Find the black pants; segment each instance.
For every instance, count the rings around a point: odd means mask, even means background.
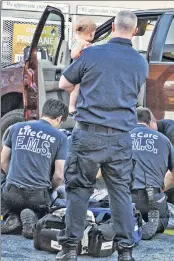
[[[171,188],[166,191],[165,192],[165,193],[167,197],[167,202],[170,203],[174,204],[174,188]]]
[[[1,212],[4,217],[9,213],[13,213],[20,214],[21,211],[26,208],[29,208],[35,211],[39,216],[45,213],[45,206],[49,204],[50,204],[50,197],[48,189],[29,189],[19,188],[14,185],[6,185],[3,189],[3,191],[1,195]]]
[[[65,234],[58,235],[59,243],[63,245],[75,246],[78,241],[82,239],[84,230],[89,199],[93,192],[96,180],[96,176],[99,169],[101,167],[103,177],[108,190],[115,232],[115,241],[125,244],[130,245],[134,244],[133,234],[134,228],[131,197],[129,187],[132,182],[132,177],[131,175],[133,166],[132,161],[132,146],[130,134],[119,130],[111,134],[107,134],[103,133],[86,131],[74,128],[70,143],[69,156],[65,166],[65,181],[67,197],[66,227]]]
[[[159,233],[163,233],[168,224],[169,216],[167,202],[165,196],[166,195],[162,192],[158,193],[156,193],[155,196],[156,201],[154,205],[154,209],[159,210],[160,217],[160,221],[159,223],[157,232]],[[151,208],[152,207],[148,204],[148,200],[147,195],[145,190],[140,190],[132,192],[132,202],[135,203],[136,203],[136,208],[141,212],[143,220],[146,222],[148,221],[148,212]]]

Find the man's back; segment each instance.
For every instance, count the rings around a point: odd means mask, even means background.
[[[70,82],[75,81],[81,81],[80,86],[80,93],[78,98],[77,111],[75,118],[78,121],[98,124],[127,131],[131,130],[136,123],[136,112],[137,98],[140,88],[145,81],[148,73],[147,71],[148,65],[144,58],[131,47],[131,40],[115,37],[106,44],[87,48],[79,59],[74,62],[73,69],[72,71],[70,66],[64,73],[64,75]],[[81,79],[72,79],[76,69],[79,70],[80,66],[80,73],[83,75]]]
[[[168,169],[174,165],[174,151],[170,142],[164,135],[158,132],[151,129],[143,124],[139,124],[136,128],[131,131],[132,143],[133,154],[133,158],[137,161],[134,170],[135,180],[134,185],[134,189],[145,188],[145,184],[150,185],[154,187],[162,187],[164,182],[164,177]]]
[[[158,121],[157,120],[158,131],[162,133],[166,136],[168,137],[168,138],[171,142],[174,147],[174,120],[167,119],[163,119]]]
[[[64,134],[57,130],[52,127],[50,123],[46,121],[41,119],[40,121],[32,121],[28,122],[18,123],[13,126],[7,139],[5,143],[6,146],[12,149],[12,153],[10,165],[9,170],[7,177],[7,183],[14,184],[18,186],[26,187],[41,188],[45,188],[50,187],[51,183],[51,173],[54,163],[56,159],[64,159],[67,152],[61,149],[61,145],[67,137]]]

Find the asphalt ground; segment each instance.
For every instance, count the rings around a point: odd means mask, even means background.
[[[55,261],[56,254],[52,254],[44,251],[39,251],[34,248],[33,244],[33,240],[26,239],[19,235],[1,235],[2,245],[2,250],[1,261]],[[174,235],[157,234],[154,239],[147,241],[141,241],[139,245],[134,250],[134,256],[136,261],[174,261]],[[79,256],[78,261],[117,261],[117,253],[114,253],[111,257],[103,258],[94,258],[87,256]]]

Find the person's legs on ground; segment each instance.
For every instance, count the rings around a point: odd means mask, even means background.
[[[1,197],[1,214],[3,217],[4,222],[2,226],[1,227],[1,232],[2,234],[11,233],[20,233],[21,231],[21,226],[20,217],[19,219],[20,212],[23,206],[23,198],[21,194],[16,191],[14,187],[10,185],[6,185],[3,190]]]
[[[129,133],[118,133],[118,137],[117,135],[110,137],[109,148],[109,155],[110,157],[107,162],[101,165],[102,172],[104,180],[106,183],[109,195],[110,201],[110,206],[112,213],[112,217],[115,231],[116,235],[114,239],[117,244],[118,256],[119,254],[118,261],[134,261],[134,258],[132,256],[132,251],[134,244],[134,238],[133,234],[134,230],[134,224],[133,217],[132,202],[129,188],[132,181],[132,169],[133,171],[132,156],[131,139]]]
[[[157,233],[163,233],[166,228],[168,224],[169,218],[169,212],[167,203],[165,194],[162,192],[158,194],[156,194],[156,198],[155,209],[157,209],[159,212],[159,221],[157,231]]]
[[[133,190],[131,191],[132,195],[132,199],[133,203],[136,203],[136,208],[141,212],[143,220],[145,221],[145,224],[143,224],[142,231],[142,238],[146,240],[147,240],[153,237],[156,233],[158,227],[159,219],[159,211],[153,208],[153,209],[149,208],[149,206],[147,194],[145,189],[141,189],[137,190]]]
[[[155,194],[155,198],[156,202],[155,202],[154,206],[149,205],[146,191],[144,190],[139,190],[137,191],[132,191],[132,201],[137,204],[136,205],[137,209],[141,212],[143,219],[146,223],[143,226],[143,233],[142,238],[145,240],[151,239],[156,233],[162,233],[167,226],[169,217],[168,216],[168,212],[167,203],[163,192]]]
[[[33,237],[33,233],[34,227],[37,222],[38,219],[45,215],[47,206],[50,204],[50,197],[49,193],[47,189],[37,189],[33,190],[26,190],[24,195],[25,201],[26,202],[25,207],[21,212],[20,216],[22,224],[22,235],[27,238],[30,239],[34,238]]]

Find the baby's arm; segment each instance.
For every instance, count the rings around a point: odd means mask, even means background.
[[[70,97],[69,108],[69,112],[72,113],[76,111],[76,105],[78,97],[80,86],[80,84],[76,84],[73,91],[71,92]]]
[[[71,52],[71,58],[74,59],[78,58],[81,53],[83,50],[86,44],[87,46],[88,42],[82,39],[79,39],[79,41],[78,39],[72,47]]]

